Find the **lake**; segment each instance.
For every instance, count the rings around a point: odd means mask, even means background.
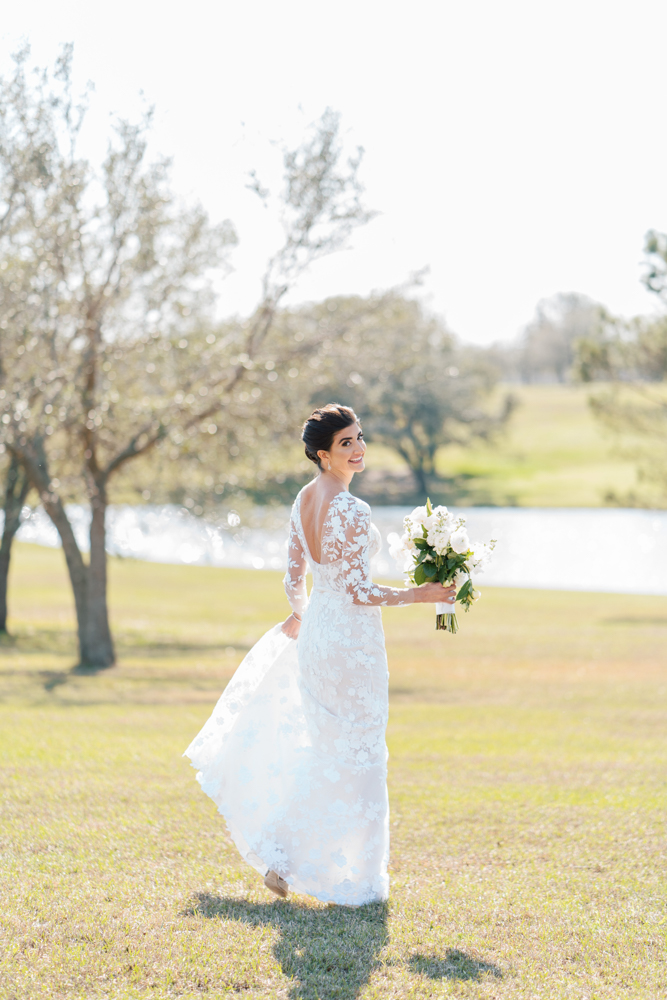
[[[667,511],[629,509],[452,507],[452,512],[466,516],[471,539],[498,540],[492,564],[479,579],[480,585],[667,595]],[[288,511],[256,511],[252,527],[239,523],[233,513],[225,523],[211,524],[174,505],[110,506],[108,513],[108,552],[114,555],[159,562],[285,570]],[[373,519],[383,536],[384,548],[372,565],[375,577],[397,578],[402,574],[387,552],[387,535],[402,531],[402,520],[410,507],[373,507]],[[19,540],[58,547],[58,534],[42,508],[25,509],[26,518],[18,531]],[[87,549],[88,514],[84,507],[67,507],[81,548]]]

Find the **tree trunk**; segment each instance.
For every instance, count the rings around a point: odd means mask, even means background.
[[[413,475],[417,484],[418,490],[423,497],[425,501],[429,491],[426,473],[422,463],[413,465],[412,470]]]
[[[7,632],[7,601],[8,579],[12,544],[16,533],[20,525],[21,512],[31,486],[30,480],[22,468],[18,459],[15,455],[11,455],[9,468],[7,473],[4,508],[4,524],[2,538],[0,545],[0,632]]]
[[[105,543],[105,519],[107,502],[103,486],[91,503],[92,515],[90,530],[90,556],[87,571],[87,616],[83,633],[81,637],[81,664],[97,667],[107,667],[114,664],[115,656],[108,616],[107,591],[107,557]]]
[[[70,523],[61,500],[51,488],[46,457],[40,440],[33,440],[30,445],[22,449],[20,456],[27,473],[38,492],[47,513],[58,531],[62,544],[75,602],[79,650],[79,667],[104,668],[114,664],[114,655],[108,622],[106,591],[106,555],[104,541],[104,523],[106,507],[106,496],[102,494],[102,503],[93,506],[91,528],[91,543],[90,566],[85,564]],[[89,623],[89,606],[92,602],[92,615]]]

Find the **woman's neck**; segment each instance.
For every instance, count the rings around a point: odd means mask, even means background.
[[[330,472],[322,470],[320,474],[324,482],[334,484],[341,486],[347,491],[354,475],[354,472],[346,476],[337,472]]]

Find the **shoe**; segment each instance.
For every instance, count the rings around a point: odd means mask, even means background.
[[[281,898],[287,898],[289,886],[287,882],[282,878],[273,870],[268,870],[264,879],[264,884],[268,889]]]

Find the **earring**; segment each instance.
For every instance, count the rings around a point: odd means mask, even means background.
[[[329,460],[328,465],[328,471],[331,471],[331,464]]]

